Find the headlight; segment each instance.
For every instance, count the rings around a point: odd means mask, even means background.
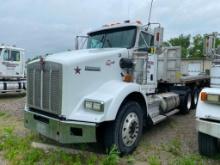
[[[207,99],[207,101],[214,102],[219,102],[220,104],[220,96],[218,95],[214,95],[208,94]]]
[[[201,95],[201,100],[204,101],[215,103],[216,103],[220,104],[220,95],[210,94],[205,93],[207,92],[202,92]]]
[[[84,103],[85,109],[97,111],[102,112],[104,111],[104,102],[96,101],[86,100]]]

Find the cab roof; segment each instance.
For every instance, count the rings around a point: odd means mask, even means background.
[[[140,23],[136,23],[137,22],[133,23],[119,23],[111,24],[107,24],[100,28],[89,32],[87,33],[88,35],[92,33],[101,31],[105,30],[109,30],[114,29],[126,27],[133,27],[142,28],[143,26],[144,25]]]
[[[24,49],[13,46],[5,45],[0,45],[0,49],[11,49],[15,50],[24,51]]]

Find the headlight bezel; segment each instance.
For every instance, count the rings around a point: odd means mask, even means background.
[[[98,112],[104,112],[104,102],[103,101],[91,100],[85,100],[84,103],[84,108],[88,110],[92,110]]]
[[[214,94],[208,94],[207,97],[207,102],[220,104],[220,95]]]

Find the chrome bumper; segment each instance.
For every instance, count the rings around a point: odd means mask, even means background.
[[[199,119],[196,119],[197,130],[200,132],[204,133],[217,138],[220,138],[220,123],[208,121],[203,120]]]
[[[64,121],[57,119],[52,118],[32,112],[25,110],[24,113],[24,126],[29,129],[33,131],[37,132],[45,136],[58,142],[63,144],[80,143],[85,143],[96,142],[96,124],[94,123],[79,122],[71,121]]]

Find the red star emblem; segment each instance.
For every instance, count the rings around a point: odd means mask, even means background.
[[[75,74],[80,74],[81,69],[77,66],[74,70],[75,70]]]

